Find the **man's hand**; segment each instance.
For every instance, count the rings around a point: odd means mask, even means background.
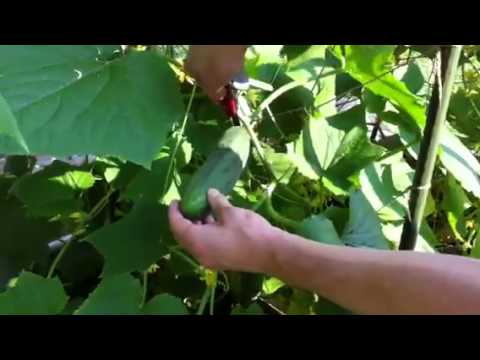
[[[194,223],[183,217],[176,202],[172,203],[169,210],[169,220],[171,229],[177,241],[205,267],[217,270],[226,270],[250,272],[265,272],[272,260],[272,252],[271,245],[281,231],[271,225],[263,218],[252,211],[232,206],[222,194],[212,188],[207,195],[216,220],[211,216],[207,218],[204,224]]]
[[[186,72],[198,81],[198,83],[211,99],[215,102],[220,101],[225,95],[225,86],[239,73],[243,70],[245,53],[248,45],[191,45],[185,65]]]

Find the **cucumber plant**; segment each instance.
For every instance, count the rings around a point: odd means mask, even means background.
[[[409,45],[253,45],[247,50],[245,68],[249,76],[270,85],[274,91],[249,90],[245,98],[252,111],[250,122],[233,127],[221,108],[211,102],[183,69],[188,45],[1,45],[0,50],[0,228],[0,314],[229,314],[233,315],[320,314],[346,314],[351,313],[319,295],[302,291],[267,275],[212,271],[201,266],[178,246],[168,227],[167,208],[172,200],[180,200],[183,211],[193,219],[202,216],[207,209],[205,190],[211,186],[220,188],[236,206],[254,210],[279,227],[313,240],[344,246],[363,246],[395,251],[399,245],[434,82],[438,47]],[[443,134],[414,251],[455,253],[461,256],[480,257],[480,164],[478,159],[480,108],[479,44],[463,47]]]

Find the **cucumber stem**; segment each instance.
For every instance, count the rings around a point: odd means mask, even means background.
[[[184,116],[180,129],[177,140],[170,159],[169,164],[166,175],[165,182],[161,198],[165,196],[170,186],[169,178],[170,178],[174,162],[175,162],[177,152],[183,140],[183,135],[185,131],[186,126],[189,115],[195,95],[197,86],[198,85],[194,84],[190,96]]]
[[[298,222],[285,217],[278,213],[273,207],[270,196],[267,196],[265,200],[264,205],[266,211],[273,221],[285,227],[290,230],[295,231],[300,225],[300,223]]]
[[[203,315],[208,299],[210,294],[211,288],[207,286],[202,296],[201,302],[196,314],[197,315]]]
[[[214,311],[215,297],[216,283],[212,288],[211,286],[210,296],[210,300],[209,313],[210,315],[214,315]]]

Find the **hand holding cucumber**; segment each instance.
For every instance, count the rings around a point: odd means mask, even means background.
[[[223,194],[229,194],[244,169],[250,150],[250,141],[240,126],[234,126],[224,137],[217,150],[193,178],[180,203],[174,201],[169,210],[169,220],[171,229],[177,241],[203,265],[212,269],[264,273],[281,279],[292,286],[312,291],[358,314],[480,314],[480,262],[474,259],[449,255],[420,253],[404,251],[400,252],[348,247],[321,243],[288,233],[269,224],[264,218],[252,211],[232,206]],[[188,72],[195,78],[213,101],[219,102],[226,94],[225,86],[243,69],[243,57],[247,46],[229,45],[193,45],[186,64]],[[217,188],[223,193],[210,189]]]
[[[180,210],[178,201],[171,204],[169,211],[170,227],[177,241],[205,267],[220,270],[230,270],[250,272],[266,272],[272,257],[271,251],[272,247],[271,243],[277,236],[280,230],[272,226],[264,218],[252,211],[232,206],[223,194],[212,188],[208,193],[208,200],[213,214],[202,221],[192,221],[185,217]]]

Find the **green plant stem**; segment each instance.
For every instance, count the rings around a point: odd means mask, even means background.
[[[196,314],[197,315],[203,315],[207,302],[208,301],[211,290],[211,288],[207,286],[202,296],[201,302]]]
[[[254,114],[255,115],[261,114],[269,105],[279,97],[285,93],[297,87],[305,85],[308,82],[304,81],[300,81],[296,80],[298,81],[293,81],[286,84],[277,89],[266,98],[258,107]]]
[[[47,279],[50,279],[53,275],[56,267],[66,251],[69,247],[72,242],[76,240],[74,239],[69,240],[71,241],[66,242],[64,246],[62,247],[52,263],[47,275]]]
[[[215,298],[216,282],[215,285],[211,288],[210,295],[210,300],[209,313],[210,315],[214,315],[214,310]]]
[[[238,115],[240,121],[247,131],[250,137],[255,148],[257,153],[264,165],[270,173],[272,177],[276,180],[276,178],[272,166],[271,168],[271,164],[267,161],[260,143],[255,133],[250,125],[250,121],[243,116],[243,114],[239,113]]]
[[[143,291],[141,304],[140,308],[143,308],[146,302],[147,293],[148,287],[148,270],[143,273]]]
[[[249,135],[252,140],[254,147],[260,159],[264,165],[267,169],[275,183],[279,183],[281,179],[278,179],[275,175],[274,171],[271,165],[266,158],[258,138],[253,130],[250,125],[248,120],[243,115],[239,113],[239,117],[240,121],[246,129]],[[299,195],[291,189],[285,186],[285,190],[291,194],[297,196]]]
[[[189,257],[178,250],[174,247],[170,247],[169,250],[174,253],[178,256],[182,258],[184,260],[189,264],[197,271],[200,269],[200,265],[199,265],[196,263]]]
[[[294,231],[300,224],[300,223],[287,218],[278,213],[273,207],[270,196],[269,196],[265,199],[264,206],[264,207],[269,216],[275,222],[281,225],[290,230]]]
[[[108,200],[115,190],[111,187],[108,191],[99,201],[92,209],[89,213],[86,218],[85,223],[92,220],[108,203]],[[61,259],[62,258],[72,242],[75,241],[75,237],[68,242],[66,242],[53,261],[46,278],[50,278],[52,277],[56,267]]]
[[[112,187],[107,192],[97,203],[91,210],[88,214],[85,221],[86,222],[90,221],[97,216],[99,212],[103,210],[104,207],[108,204],[108,200],[110,197],[115,191]]]
[[[437,156],[437,152],[440,141],[441,134],[447,113],[456,73],[461,52],[463,46],[452,46],[451,50],[442,48],[440,52],[441,60],[437,66],[437,73],[436,80],[429,108],[426,125],[418,159],[409,202],[409,212],[403,228],[399,249],[402,250],[414,250],[421,225]],[[441,68],[447,59],[448,61],[445,71]]]
[[[192,92],[189,99],[183,120],[181,125],[180,132],[170,159],[168,168],[167,170],[165,182],[161,198],[163,198],[167,192],[170,184],[169,178],[170,178],[174,162],[175,162],[176,155],[181,144],[183,139],[183,136],[186,126],[189,115],[195,95],[197,85],[195,83],[193,86]]]

